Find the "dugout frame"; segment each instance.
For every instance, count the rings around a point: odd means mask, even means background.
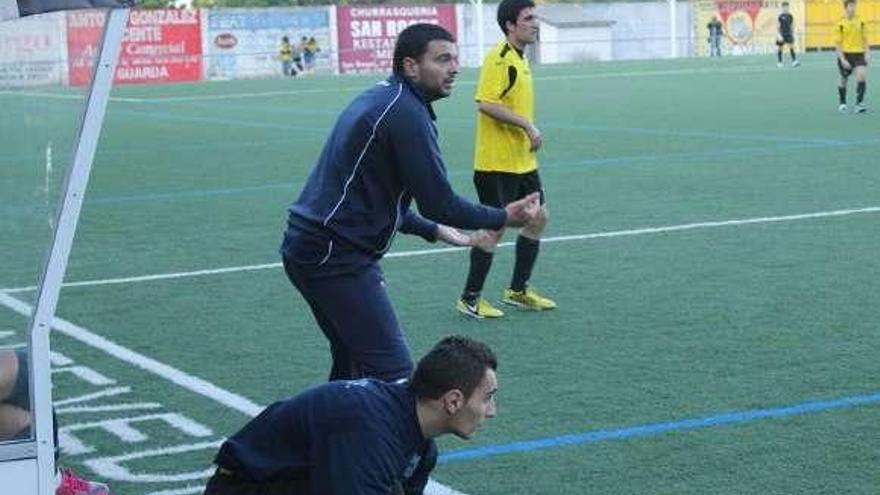
[[[55,213],[54,227],[38,285],[36,301],[28,324],[27,339],[30,409],[32,417],[32,435],[28,440],[0,443],[0,479],[4,479],[4,492],[19,495],[53,495],[55,491],[55,449],[53,431],[50,357],[50,334],[63,281],[105,115],[128,15],[130,9],[106,9],[107,14],[96,60],[92,68],[92,76],[86,92],[70,163],[67,167]]]

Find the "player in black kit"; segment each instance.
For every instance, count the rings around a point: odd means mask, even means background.
[[[794,19],[790,11],[788,2],[782,2],[782,13],[778,16],[777,51],[777,67],[784,67],[783,60],[783,51],[785,46],[788,45],[793,67],[797,67],[799,63],[796,56],[795,50],[794,31],[793,32]]]

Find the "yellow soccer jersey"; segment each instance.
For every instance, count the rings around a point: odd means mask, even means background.
[[[851,19],[844,17],[835,25],[835,43],[842,48],[843,53],[861,53],[865,52],[867,48],[865,42],[867,35],[867,24],[860,16],[856,15]]]
[[[486,55],[482,66],[475,98],[479,102],[499,103],[515,113],[533,122],[534,118],[534,97],[532,76],[528,61],[523,55],[504,40]],[[524,174],[537,169],[536,154],[530,150],[530,141],[525,131],[519,127],[503,123],[478,111],[475,152],[475,170]]]
[[[293,55],[292,46],[288,43],[281,43],[279,50],[279,57],[281,61],[289,62],[293,60]]]

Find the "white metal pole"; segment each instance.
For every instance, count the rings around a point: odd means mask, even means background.
[[[476,10],[476,14],[475,18],[477,39],[477,67],[481,66],[484,55],[484,23],[483,0],[472,0],[472,4]]]
[[[677,30],[677,0],[669,0],[670,37],[670,57],[675,59],[678,55]]]
[[[129,9],[110,9],[104,29],[99,55],[93,70],[93,77],[88,90],[71,164],[65,176],[62,199],[56,214],[55,228],[49,253],[46,260],[29,332],[33,374],[32,393],[32,411],[34,411],[38,467],[38,495],[55,495],[55,473],[51,384],[49,357],[49,335],[90,172],[102,126]]]

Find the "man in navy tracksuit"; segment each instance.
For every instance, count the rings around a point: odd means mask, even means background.
[[[365,495],[422,494],[434,464],[420,462],[420,447],[428,439],[448,433],[469,439],[483,421],[495,415],[497,359],[486,345],[465,337],[453,336],[444,339],[422,358],[410,381],[385,382],[378,380],[334,381],[306,391],[295,397],[270,406],[222,445],[215,459],[218,469],[207,485],[205,495]]]
[[[438,134],[431,102],[449,95],[458,71],[457,48],[451,35],[440,26],[419,23],[402,31],[395,46],[393,75],[362,93],[343,111],[298,199],[289,208],[289,220],[281,250],[287,276],[306,300],[330,344],[333,361],[329,379],[379,378],[388,381],[408,377],[413,367],[406,341],[386,290],[378,261],[388,250],[397,231],[418,235],[430,242],[440,240],[454,245],[473,246],[497,237],[494,231],[506,226],[521,226],[536,216],[539,200],[535,194],[501,209],[477,205],[455,194],[449,183],[437,140]],[[466,229],[490,229],[467,235],[449,226]],[[421,215],[409,209],[414,199]]]

